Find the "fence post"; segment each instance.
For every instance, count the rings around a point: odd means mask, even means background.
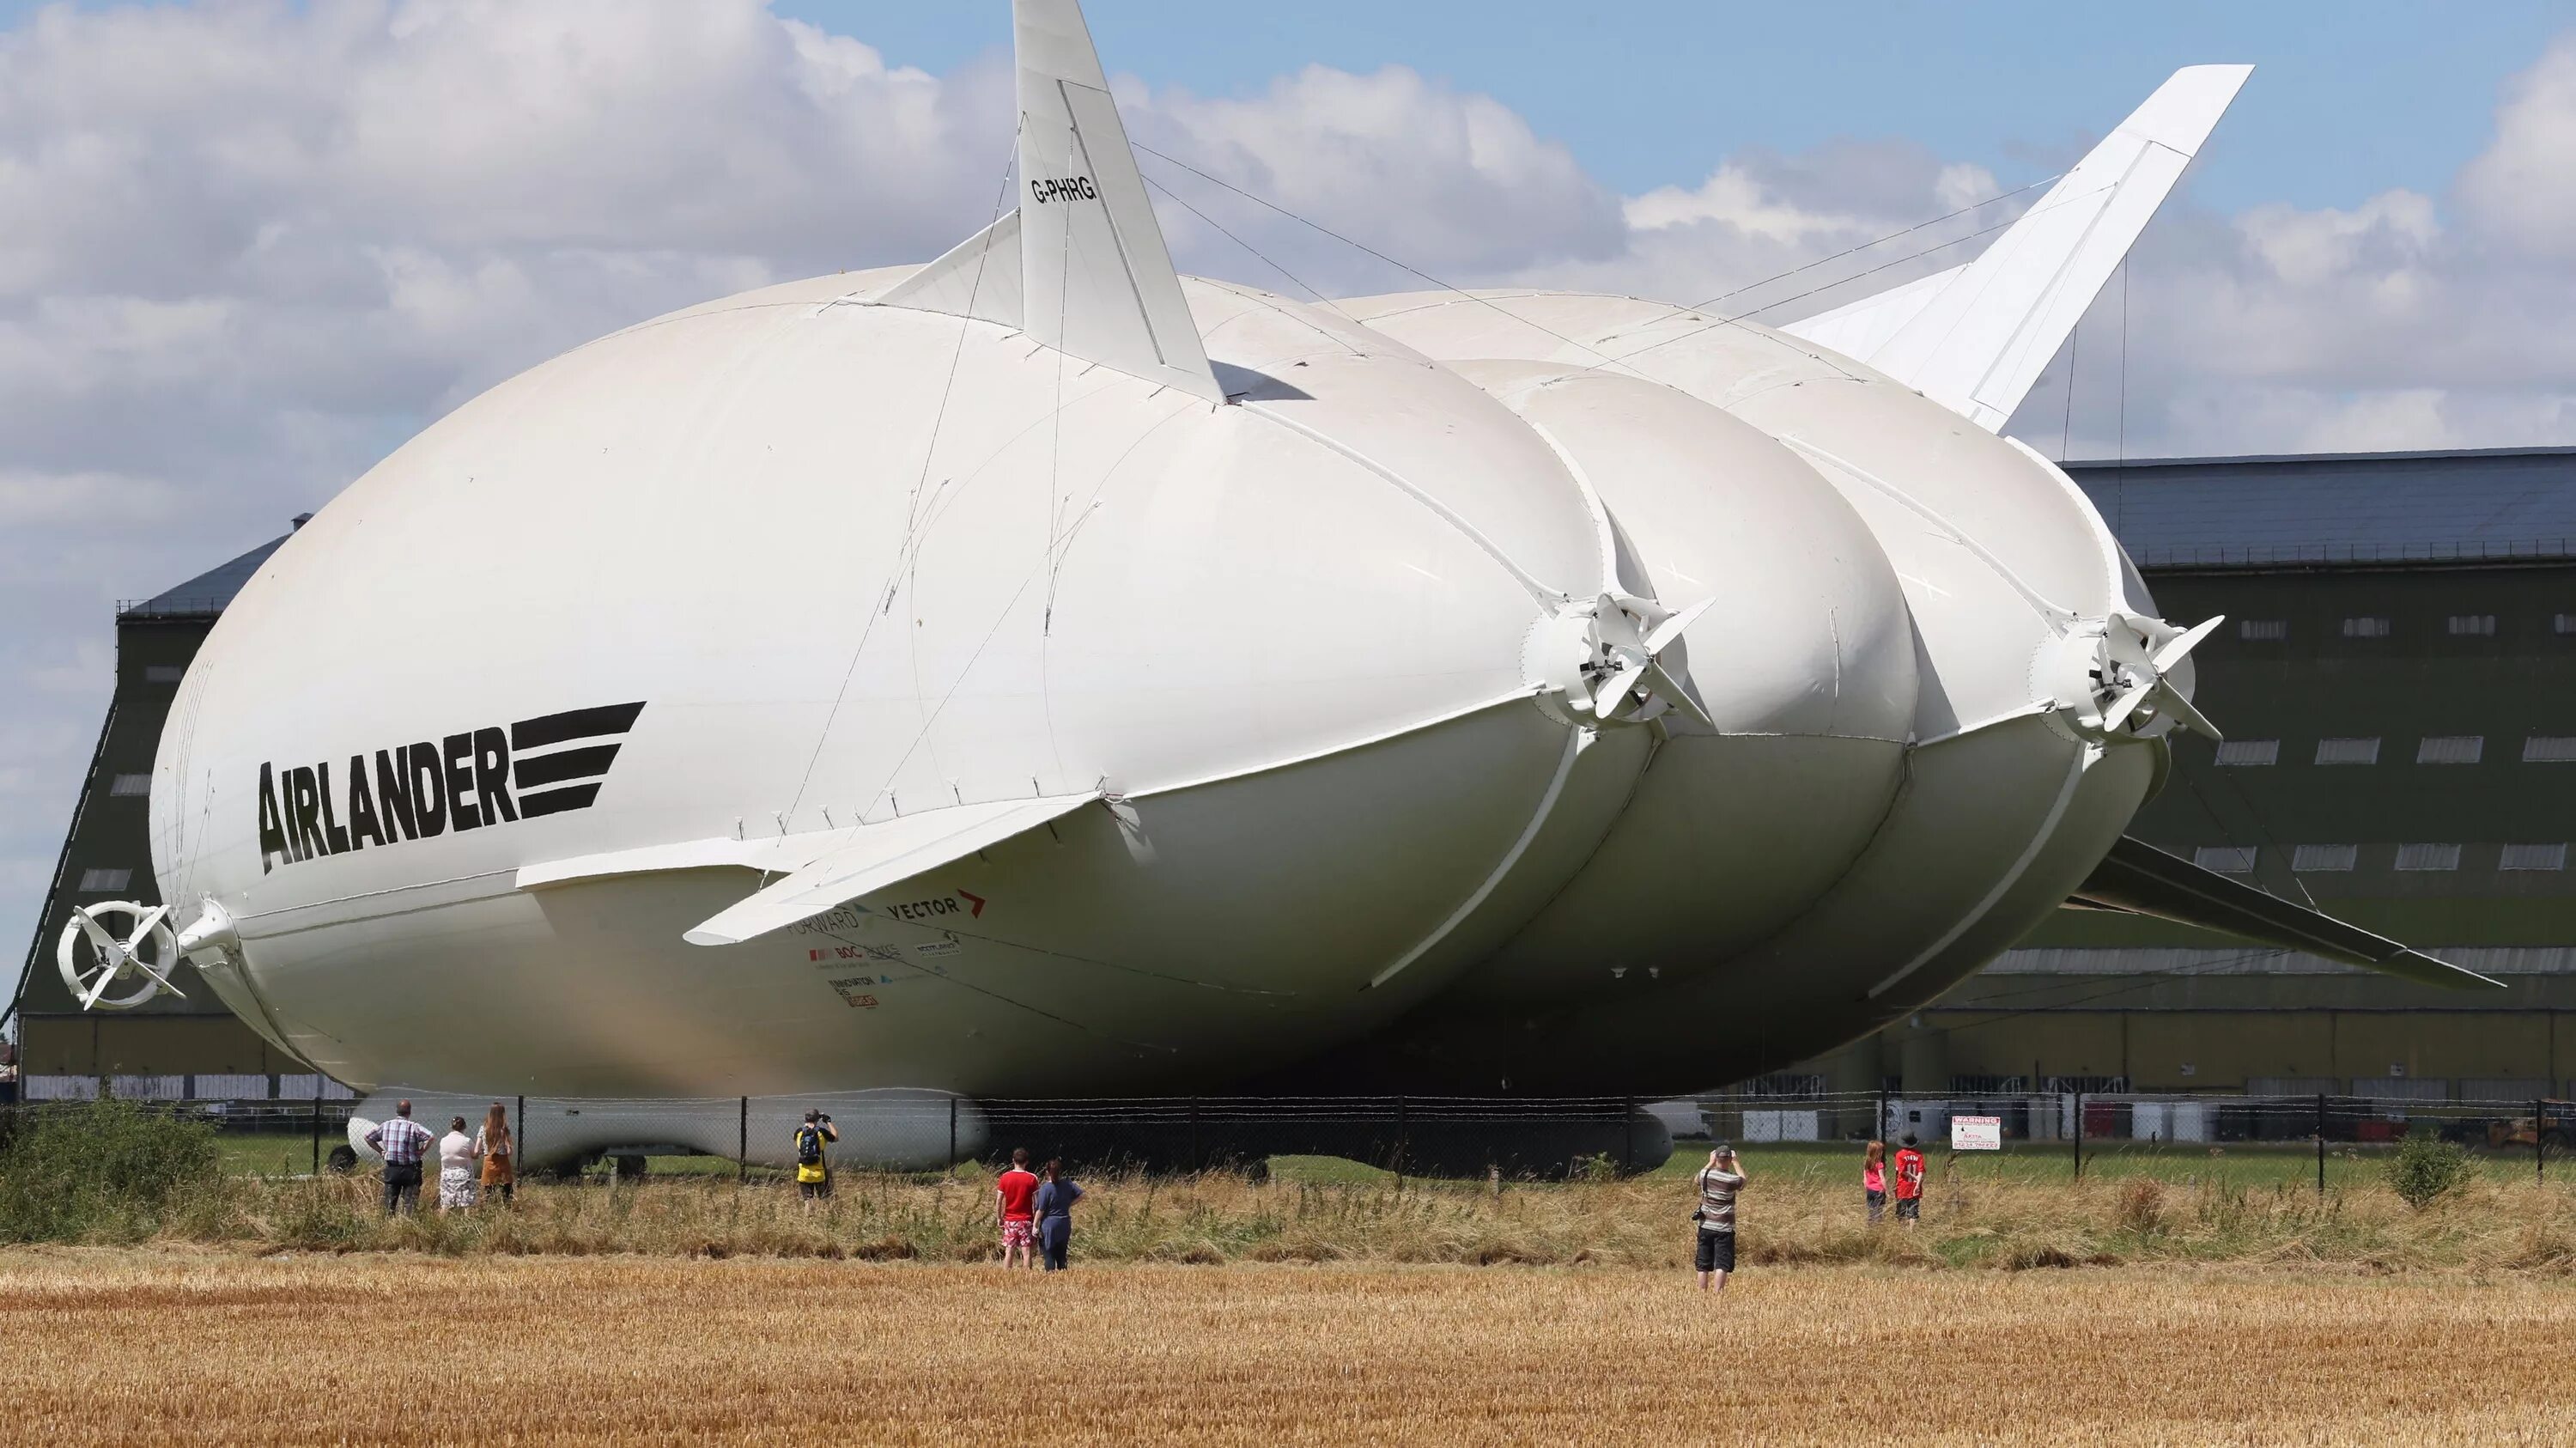
[[[527,1147],[528,1139],[525,1124],[525,1095],[515,1097],[514,1148],[517,1154],[513,1160],[514,1176],[524,1171],[524,1166],[528,1159]]]
[[[1889,1124],[1889,1096],[1882,1076],[1882,1084],[1878,1092],[1876,1129],[1873,1134],[1874,1138],[1883,1144],[1887,1140]]]
[[[1199,1128],[1199,1099],[1194,1096],[1189,1098],[1188,1111],[1189,1148],[1188,1169],[1194,1173],[1202,1169],[1201,1144]]]
[[[311,1121],[312,1145],[312,1173],[317,1179],[321,1172],[322,1107],[319,1075],[317,1074]]]
[[[953,1180],[958,1158],[958,1098],[952,1094],[948,1100],[948,1171]]]
[[[1633,1098],[1623,1097],[1621,1101],[1623,1136],[1623,1148],[1622,1167],[1624,1173],[1634,1175],[1634,1154],[1633,1125],[1634,1109]]]
[[[2316,1183],[2316,1190],[2321,1197],[2325,1190],[2326,1156],[2326,1095],[2320,1091],[2315,1097]]]
[[[2545,1125],[2544,1102],[2541,1098],[2535,1098],[2533,1120],[2536,1182],[2545,1186]]]
[[[1409,1147],[1409,1121],[1406,1096],[1398,1094],[1396,1098],[1398,1138],[1395,1156],[1395,1172],[1399,1189],[1402,1185]]]
[[[747,1095],[740,1098],[740,1110],[738,1160],[738,1186],[747,1185],[748,1141],[748,1100]]]
[[[2072,1123],[2073,1175],[2075,1181],[2080,1182],[2083,1166],[2082,1148],[2085,1124],[2083,1105],[2084,1092],[2077,1090],[2072,1097]]]

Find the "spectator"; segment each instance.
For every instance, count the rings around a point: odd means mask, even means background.
[[[452,1117],[449,1131],[437,1141],[441,1173],[437,1200],[440,1213],[469,1209],[476,1204],[478,1193],[475,1168],[475,1140],[466,1134],[466,1119],[459,1115]]]
[[[1064,1270],[1067,1266],[1070,1232],[1070,1207],[1084,1195],[1082,1189],[1064,1174],[1061,1160],[1051,1158],[1044,1167],[1043,1180],[1037,1189],[1035,1199],[1038,1238],[1045,1271]]]
[[[382,1181],[385,1212],[390,1215],[403,1211],[416,1212],[422,1179],[422,1161],[431,1143],[430,1133],[411,1118],[413,1104],[408,1100],[398,1101],[396,1117],[367,1132],[364,1144],[381,1155],[384,1165]]]
[[[1901,1139],[1901,1146],[1895,1157],[1896,1185],[1896,1216],[1908,1229],[1914,1228],[1919,1221],[1921,1195],[1925,1172],[1924,1157],[1918,1148],[1916,1135],[1908,1131]]]
[[[1697,1227],[1696,1268],[1701,1289],[1722,1292],[1736,1261],[1736,1198],[1746,1182],[1733,1146],[1720,1143],[1710,1154],[1706,1167],[1698,1175],[1699,1205],[1692,1218]]]
[[[515,1178],[515,1140],[509,1125],[507,1113],[500,1102],[490,1104],[474,1143],[474,1155],[480,1162],[481,1185],[486,1194],[496,1193],[505,1205],[513,1201]]]
[[[832,1118],[816,1109],[809,1109],[794,1136],[796,1174],[803,1211],[810,1216],[818,1202],[832,1195],[832,1183],[826,1147],[839,1139]]]
[[[1034,1266],[1031,1250],[1034,1224],[1034,1200],[1039,1184],[1038,1178],[1027,1169],[1029,1154],[1025,1148],[1015,1148],[1012,1154],[1012,1166],[999,1175],[996,1188],[997,1216],[1000,1225],[1005,1267],[1013,1266],[1013,1255],[1016,1250],[1019,1266]]]
[[[1884,1215],[1886,1200],[1886,1176],[1885,1145],[1883,1141],[1871,1140],[1865,1148],[1863,1179],[1867,1221],[1873,1225],[1880,1223]]]

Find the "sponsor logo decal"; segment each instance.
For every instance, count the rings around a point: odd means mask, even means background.
[[[907,921],[924,921],[957,914],[965,914],[978,919],[986,902],[984,898],[960,890],[946,895],[908,902],[871,907],[875,912],[890,918]]]
[[[851,978],[831,980],[830,984],[850,1008],[873,1009],[880,1005],[877,996],[868,989],[878,983],[875,977],[860,976]]]
[[[1042,205],[1062,201],[1099,199],[1099,192],[1092,179],[1085,174],[1067,177],[1032,179],[1029,184],[1034,201]]]
[[[846,944],[835,947],[809,949],[809,963],[836,965],[852,961],[873,961],[902,963],[904,957],[898,947],[855,944]]]
[[[526,819],[590,807],[645,704],[641,701],[561,712],[374,751],[351,755],[335,781],[332,763],[260,766],[257,830],[264,872],[301,861]]]

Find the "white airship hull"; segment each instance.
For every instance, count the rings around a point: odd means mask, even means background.
[[[1992,432],[2180,168],[2120,175],[2077,197],[2109,220],[2016,225],[1987,259],[1817,324],[1901,376],[1786,332],[1624,297],[1441,293],[1315,306],[1175,274],[1073,0],[1018,0],[1020,206],[930,265],[793,282],[656,318],[531,369],[435,424],[337,497],[265,564],[206,640],[172,710],[151,797],[157,874],[207,977],[242,1016],[343,1081],[468,1095],[721,1097],[864,1090],[998,1097],[1226,1088],[1673,1091],[1776,1064],[1858,1034],[1973,970],[2083,883],[2161,773],[2163,731],[2190,722],[2188,635],[2163,623],[2101,520],[2056,467]],[[2104,147],[2189,152],[2244,76],[2186,71]]]

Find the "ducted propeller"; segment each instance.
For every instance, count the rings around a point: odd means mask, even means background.
[[[75,908],[58,942],[57,959],[62,978],[83,1009],[126,1009],[143,1004],[163,989],[186,998],[169,976],[182,957],[178,941],[166,921],[167,908],[113,900]],[[139,979],[138,988],[129,994],[111,998],[106,993],[117,981]],[[112,929],[106,920],[119,915],[132,923],[122,930]]]

